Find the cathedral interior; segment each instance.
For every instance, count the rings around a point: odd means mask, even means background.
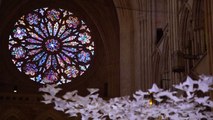
[[[77,118],[70,118],[62,112],[55,111],[52,106],[41,103],[42,94],[37,90],[44,85],[40,79],[50,79],[54,82],[57,79],[63,79],[58,82],[65,91],[79,90],[79,94],[84,95],[88,94],[86,88],[100,88],[99,95],[105,99],[121,96],[130,95],[137,90],[148,90],[154,82],[160,87],[164,89],[169,89],[173,85],[184,81],[188,75],[197,80],[199,75],[203,74],[208,75],[213,75],[213,0],[0,0],[0,67],[0,120],[60,120],[79,119]],[[59,30],[54,31],[54,29],[62,29],[65,25],[64,33],[70,32],[67,27],[72,27],[72,33],[76,38],[65,39],[66,35]],[[36,54],[33,50],[45,51],[43,57],[39,56],[45,61],[40,61],[42,65],[37,61]],[[52,57],[52,63],[48,64],[48,59],[45,55],[58,57],[55,65],[53,61],[57,58]],[[75,53],[73,59],[71,54],[63,51],[66,48],[74,53],[76,49],[82,51]],[[74,26],[75,23],[69,23],[70,18],[74,19],[77,18],[78,26]],[[31,38],[40,37],[44,36],[44,40],[34,40]],[[75,49],[70,49],[66,46],[72,46],[79,46]],[[73,43],[67,44],[72,40],[77,42]],[[61,63],[58,56],[61,56],[62,61]],[[41,26],[46,24],[47,28]],[[48,33],[44,32],[48,29]],[[67,57],[63,57],[64,53]],[[212,94],[208,94],[213,98]],[[84,38],[80,35],[85,35]],[[54,14],[56,16],[50,17]],[[88,33],[86,35],[82,32]],[[63,68],[64,63],[66,67]]]

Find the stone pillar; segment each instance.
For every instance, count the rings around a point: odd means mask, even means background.
[[[172,58],[172,54],[176,51],[178,50],[178,38],[179,40],[178,35],[178,1],[176,0],[168,0],[168,29],[169,30],[168,35],[169,39],[168,37],[169,43],[168,54],[169,70],[169,79],[172,81],[169,83],[174,84],[175,84],[179,82],[178,79],[178,74],[173,73],[172,70],[173,63]]]
[[[211,0],[206,0],[204,1],[205,15],[205,35],[207,46],[207,53],[209,60],[209,71],[210,75],[213,75],[213,23],[212,25],[213,19],[213,1]],[[211,92],[210,95],[213,100],[213,92]]]
[[[134,55],[133,47],[134,39],[133,33],[134,33],[133,29],[132,12],[130,5],[128,0],[114,0],[114,2],[116,9],[118,17],[120,29],[120,94],[121,96],[128,95],[132,94],[132,93],[134,90],[134,75],[133,77],[134,69],[134,63],[133,59]]]

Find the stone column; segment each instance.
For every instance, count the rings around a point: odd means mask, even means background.
[[[209,60],[209,71],[210,75],[213,75],[213,23],[212,25],[213,19],[213,1],[211,0],[206,0],[204,1],[205,15],[205,35],[207,46],[207,54],[209,57],[208,56]],[[210,95],[213,100],[213,92],[211,92]]]

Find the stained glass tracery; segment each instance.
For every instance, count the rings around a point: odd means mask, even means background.
[[[52,9],[47,7],[45,8],[40,8],[32,11],[32,12],[22,16],[15,24],[12,32],[9,37],[9,49],[11,52],[13,62],[16,66],[20,72],[23,72],[27,75],[33,80],[40,83],[55,83],[62,84],[70,82],[72,79],[77,77],[83,74],[89,67],[94,56],[94,42],[89,28],[84,21],[80,19],[71,12],[63,9]]]

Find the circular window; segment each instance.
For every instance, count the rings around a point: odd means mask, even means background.
[[[66,83],[71,82],[72,79],[82,75],[89,67],[93,58],[94,54],[94,42],[91,33],[90,29],[86,23],[71,12],[63,9],[54,9],[45,7],[34,10],[28,14],[24,15],[15,23],[14,28],[9,37],[9,49],[11,53],[13,62],[16,66],[20,72],[23,72],[30,77],[30,79],[39,83],[53,83],[62,84]]]

